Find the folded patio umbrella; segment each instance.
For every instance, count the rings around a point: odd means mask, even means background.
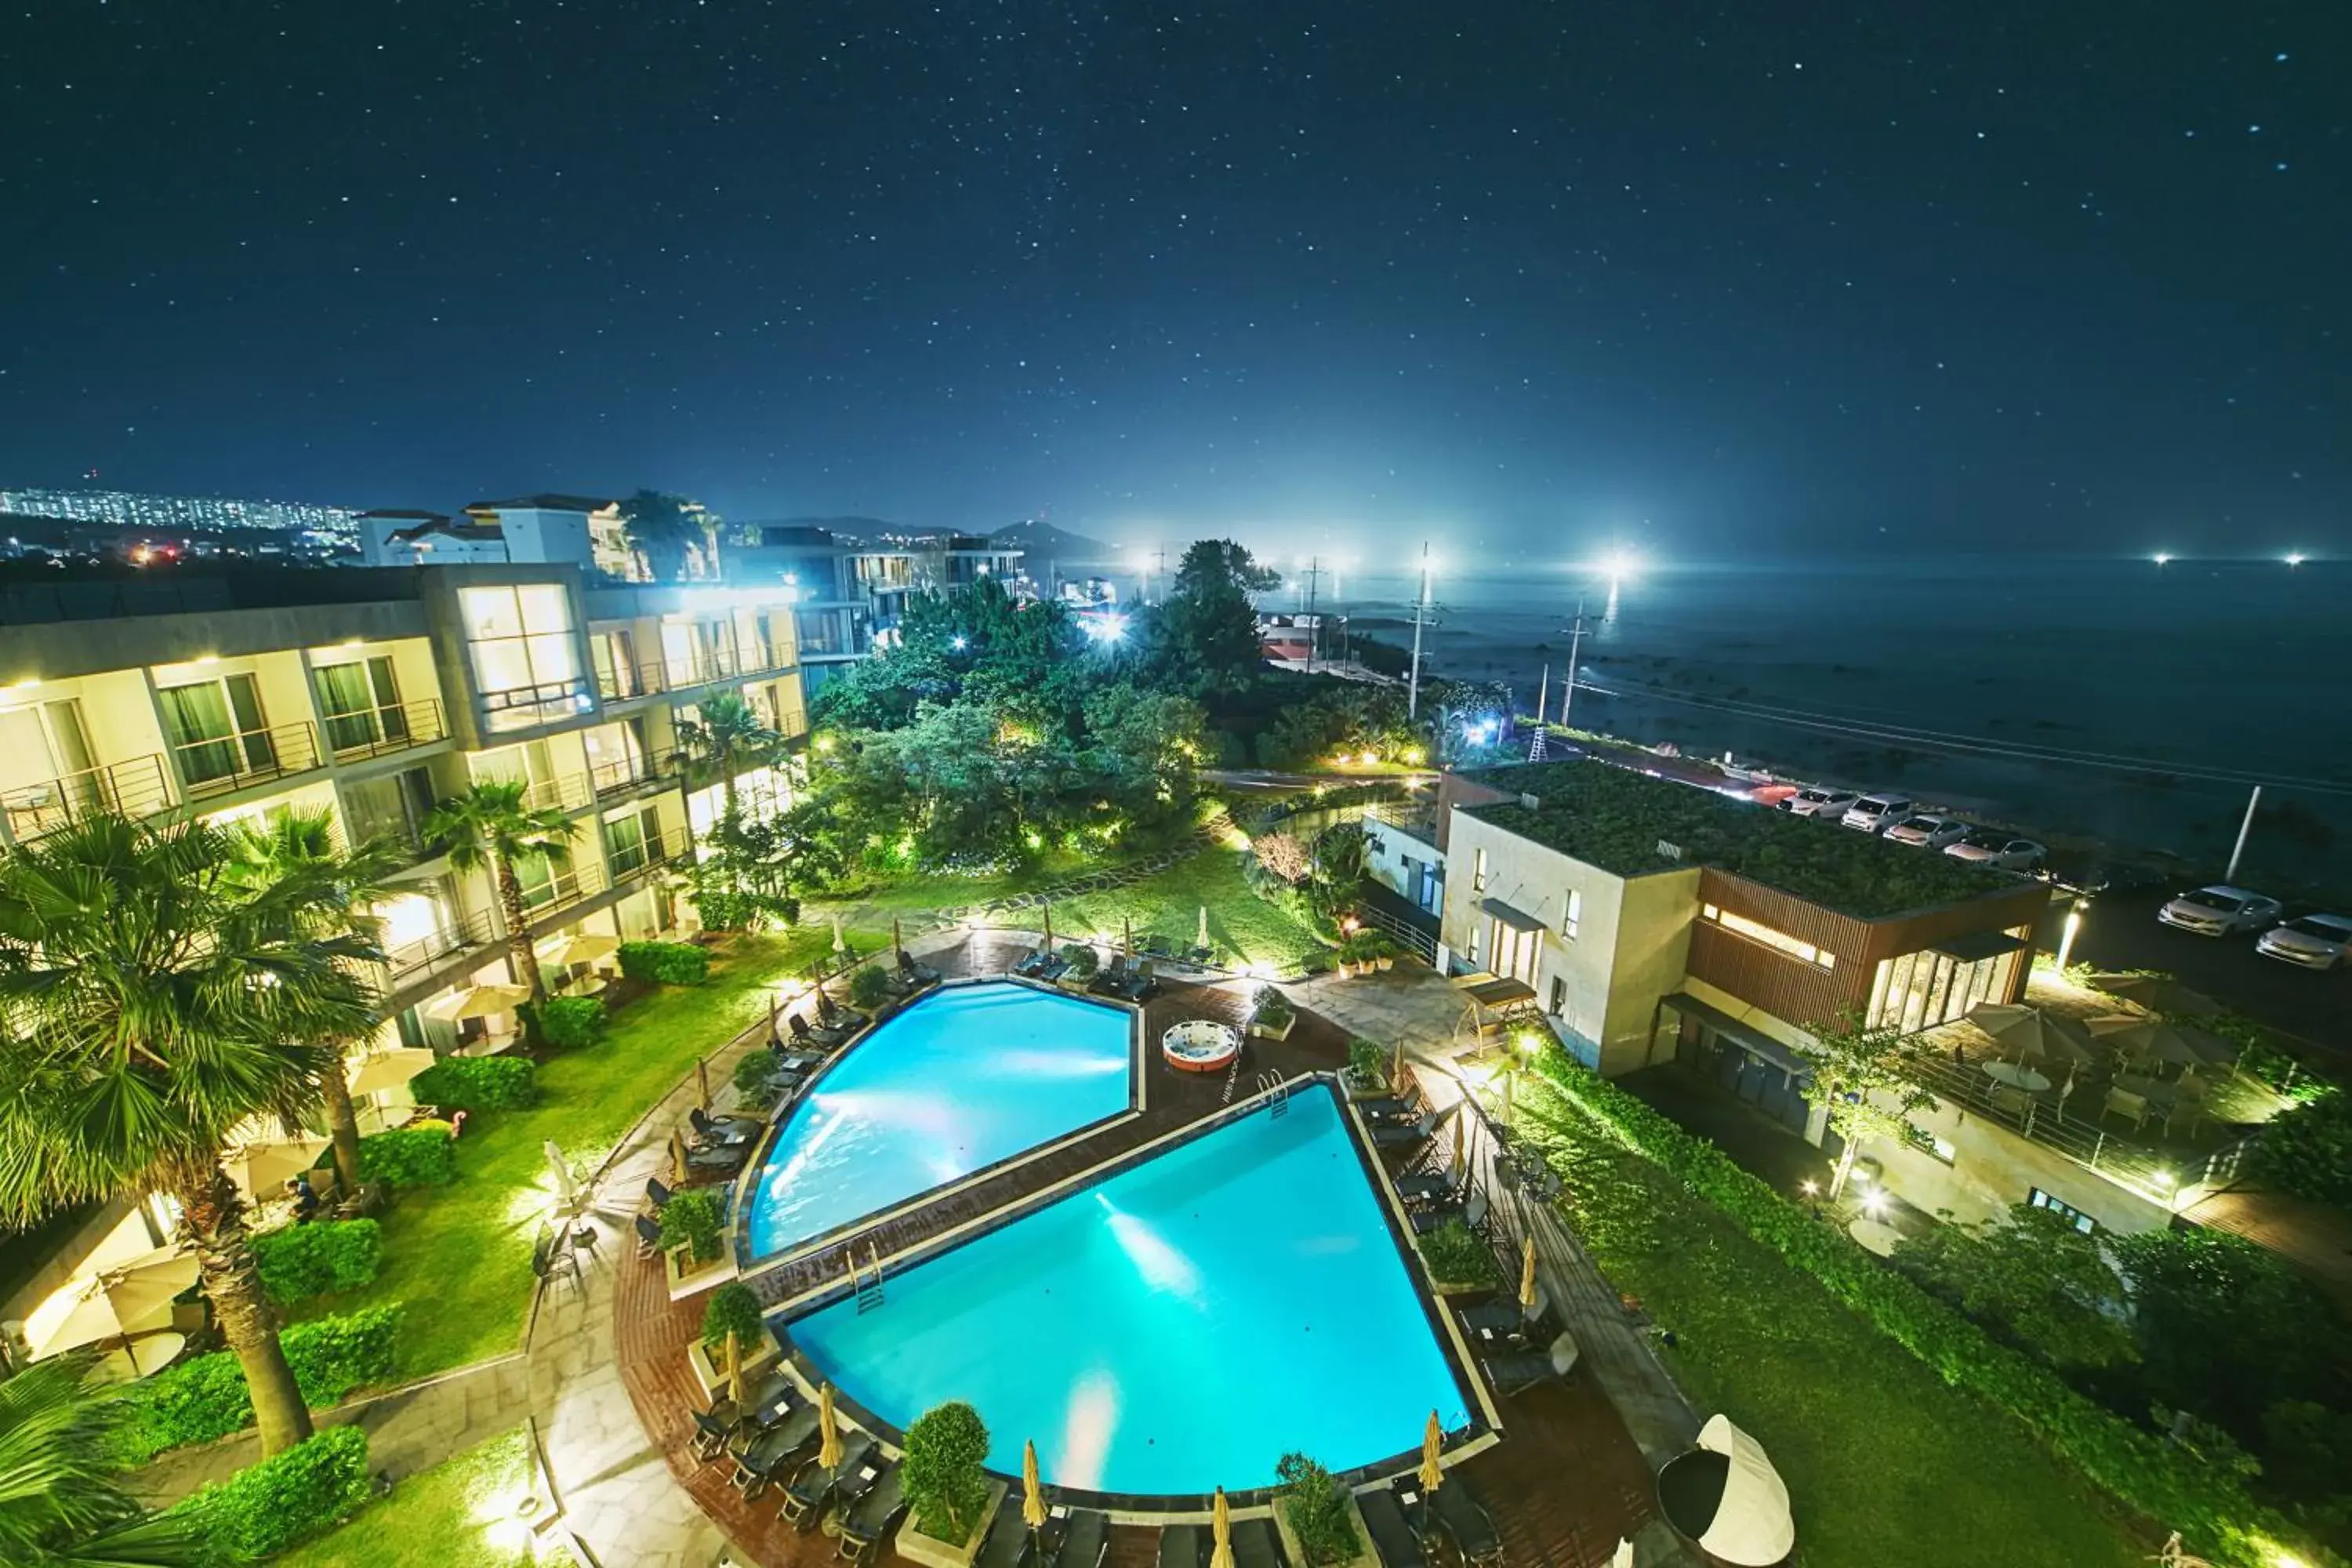
[[[472,1018],[484,1018],[511,1012],[519,1005],[530,1000],[530,993],[527,987],[494,984],[467,986],[425,1008],[426,1016],[447,1022],[457,1022]]]
[[[820,1443],[818,1460],[820,1466],[830,1471],[838,1468],[843,1456],[843,1447],[835,1416],[833,1387],[828,1382],[820,1387],[819,1412]]]
[[[348,1090],[354,1095],[363,1095],[404,1085],[434,1065],[437,1058],[432,1050],[414,1047],[402,1047],[370,1054],[346,1063]]]
[[[1538,1300],[1537,1267],[1535,1244],[1531,1234],[1523,1239],[1523,1260],[1518,1299],[1522,1310],[1532,1311]]]
[[[2088,984],[2095,989],[2158,1012],[2210,1017],[2226,1010],[2219,1002],[2167,976],[2116,973],[2095,973],[2088,977]]]
[[[1657,1484],[1662,1510],[1675,1529],[1720,1562],[1740,1568],[1768,1568],[1788,1557],[1796,1541],[1786,1486],[1755,1440],[1718,1413],[1707,1421],[1698,1437],[1699,1447],[1676,1457],[1661,1470]]]
[[[2098,1059],[2095,1045],[2079,1025],[2042,1009],[2021,1005],[1981,1003],[1969,1010],[1966,1018],[1991,1037],[2005,1053],[2021,1061],[2030,1058],[2072,1066],[2085,1065]]]
[[[743,1408],[744,1392],[741,1349],[738,1334],[731,1328],[728,1332],[725,1342],[725,1384],[730,1404],[739,1412]]]
[[[311,1168],[330,1142],[324,1137],[303,1136],[247,1142],[232,1151],[221,1163],[232,1181],[248,1196],[257,1196],[274,1190],[286,1181]]]
[[[1223,1489],[1220,1486],[1214,1493],[1212,1522],[1213,1546],[1208,1568],[1235,1568],[1231,1542],[1231,1523],[1229,1508]]]
[[[163,1326],[173,1299],[198,1279],[199,1263],[193,1254],[168,1247],[133,1256],[66,1285],[37,1304],[25,1319],[24,1334],[35,1358]]]
[[[2232,1063],[2238,1055],[2238,1047],[2202,1031],[2158,1019],[2118,1015],[2089,1020],[2090,1032],[2135,1057],[2146,1057],[2189,1068]]]
[[[1043,1495],[1036,1453],[1033,1440],[1024,1442],[1023,1470],[1024,1495],[1023,1512],[1024,1521],[1032,1531],[1042,1529],[1050,1515]]]
[[[1425,1493],[1433,1492],[1443,1484],[1444,1477],[1440,1460],[1444,1439],[1444,1432],[1437,1411],[1433,1408],[1425,1426],[1422,1458],[1417,1478]]]

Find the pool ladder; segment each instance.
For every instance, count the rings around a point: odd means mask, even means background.
[[[885,1304],[885,1290],[882,1265],[877,1243],[871,1247],[870,1271],[861,1265],[855,1252],[854,1245],[847,1254],[852,1285],[856,1294],[857,1311],[862,1315]]]
[[[1271,1119],[1279,1119],[1286,1115],[1290,1099],[1289,1084],[1275,1069],[1266,1069],[1258,1076],[1256,1082],[1258,1093],[1270,1097]]]

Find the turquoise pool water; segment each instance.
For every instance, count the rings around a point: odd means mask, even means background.
[[[1121,1009],[1006,982],[941,988],[884,1022],[823,1075],[790,1114],[753,1184],[748,1237],[753,1257],[772,1255],[1129,1109],[1131,1059],[1129,1015]]]
[[[1091,1490],[1171,1496],[1271,1486],[1281,1454],[1302,1450],[1337,1472],[1416,1447],[1431,1409],[1451,1431],[1467,1421],[1466,1400],[1444,1356],[1329,1090],[1303,1090],[1279,1119],[1263,1110],[887,1279],[886,1304],[862,1316],[849,1299],[793,1322],[790,1335],[845,1394],[898,1428],[948,1399],[971,1402],[990,1427],[992,1468],[1018,1475],[1024,1440],[1034,1440],[1046,1481]]]

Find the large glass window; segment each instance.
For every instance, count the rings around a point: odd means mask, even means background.
[[[281,770],[274,740],[266,728],[257,685],[253,675],[241,672],[220,679],[161,689],[158,693],[169,742],[190,787],[233,785],[239,778],[272,775]]]
[[[1580,934],[1582,900],[1580,889],[1569,889],[1566,895],[1565,910],[1561,924],[1561,937],[1567,941],[1575,941]]]
[[[1826,970],[1835,966],[1835,953],[1734,911],[1725,910],[1713,904],[1702,905],[1702,918],[1743,937]]]
[[[418,851],[423,847],[421,826],[434,805],[434,792],[429,774],[422,768],[411,768],[387,777],[344,781],[341,786],[347,833],[354,844],[384,837]]]
[[[313,668],[313,684],[322,714],[329,749],[336,752],[406,743],[410,731],[400,700],[392,658],[380,656]]]
[[[545,584],[497,587],[467,587],[459,594],[471,668],[489,728],[494,731],[525,728],[583,710],[588,703],[574,633],[570,596],[560,584]]]
[[[1915,1031],[1962,1017],[1979,1003],[2006,996],[2014,979],[2021,949],[1969,962],[1932,951],[1904,954],[1880,962],[1874,975],[1866,1020],[1873,1026]]]

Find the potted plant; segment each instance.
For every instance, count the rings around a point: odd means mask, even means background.
[[[959,1400],[936,1406],[918,1418],[907,1431],[904,1447],[904,1489],[910,1510],[897,1538],[899,1554],[929,1568],[966,1568],[978,1554],[990,1520],[1006,1488],[991,1479],[982,1468],[990,1445],[989,1433],[974,1407]]]
[[[1391,970],[1397,954],[1395,942],[1384,934],[1368,933],[1367,946],[1371,957],[1379,971],[1385,973]]]
[[[1277,1532],[1290,1562],[1303,1568],[1347,1568],[1373,1561],[1365,1542],[1370,1539],[1351,1494],[1319,1463],[1298,1452],[1283,1455],[1277,1463],[1277,1485],[1274,1510]]]
[[[880,1009],[892,999],[888,974],[879,964],[867,963],[856,970],[848,980],[848,991],[852,1005],[870,1016],[877,1016]]]
[[[661,1210],[658,1222],[671,1300],[677,1300],[735,1278],[736,1267],[724,1244],[726,1208],[719,1188],[702,1187],[677,1192]]]
[[[1391,1053],[1375,1041],[1359,1035],[1349,1041],[1347,1083],[1352,1094],[1359,1097],[1381,1095],[1391,1091],[1389,1080]]]
[[[1271,985],[1264,985],[1256,992],[1249,1031],[1254,1037],[1280,1041],[1287,1037],[1295,1026],[1297,1016],[1293,1006],[1278,989]]]
[[[1091,982],[1097,970],[1098,959],[1095,948],[1089,943],[1074,942],[1064,944],[1059,951],[1067,966],[1064,981],[1082,990]]]
[[[1433,1289],[1442,1295],[1497,1289],[1502,1282],[1492,1248],[1462,1220],[1454,1218],[1415,1238],[1431,1279]]]
[[[700,1337],[689,1346],[689,1361],[706,1396],[716,1396],[726,1377],[726,1340],[730,1331],[735,1335],[740,1363],[747,1376],[767,1368],[781,1353],[775,1338],[764,1331],[759,1300],[750,1287],[738,1281],[725,1284],[712,1293],[707,1304]]]

